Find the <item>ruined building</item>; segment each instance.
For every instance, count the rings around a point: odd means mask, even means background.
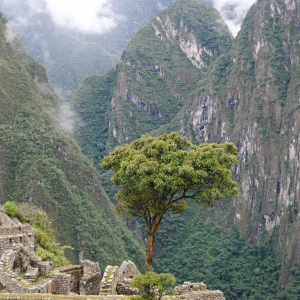
[[[42,261],[34,253],[35,234],[31,225],[23,224],[16,219],[12,219],[6,214],[4,209],[0,205],[0,294],[5,292],[5,299],[11,299],[7,293],[18,294],[42,294],[75,295],[136,295],[139,291],[131,287],[130,283],[134,277],[140,273],[134,263],[130,261],[124,261],[120,267],[116,266],[107,266],[102,277],[99,264],[85,259],[80,265],[74,265],[55,269],[52,262],[48,261]],[[208,300],[225,300],[221,291],[208,291],[203,283],[197,284],[187,282],[178,288],[178,293],[177,297],[181,299]]]
[[[40,258],[35,256],[34,249],[34,239],[35,235],[32,226],[23,224],[16,219],[12,219],[7,216],[3,208],[0,207],[0,291],[4,289],[11,293],[47,293],[67,295],[73,293],[84,295],[98,295],[100,286],[101,276],[100,268],[98,264],[87,260],[83,261],[79,266],[72,266],[58,269],[54,269],[51,261],[42,262]]]

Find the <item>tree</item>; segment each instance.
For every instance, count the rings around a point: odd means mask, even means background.
[[[155,137],[145,135],[128,145],[118,146],[105,157],[101,165],[105,169],[111,169],[114,173],[111,179],[115,185],[121,186],[121,189],[117,192],[116,197],[120,202],[117,206],[117,212],[123,212],[132,217],[144,219],[148,231],[146,271],[150,271],[152,266],[154,241],[163,217],[168,213],[180,213],[186,210],[186,200],[193,199],[203,206],[212,207],[216,201],[228,199],[238,195],[237,183],[231,179],[231,170],[233,165],[238,162],[238,152],[236,147],[231,143],[218,144],[214,143],[209,144],[203,143],[198,146],[193,144],[185,137],[181,136],[176,132]]]
[[[141,298],[147,300],[151,300],[155,299],[156,292],[158,295],[158,300],[160,300],[164,294],[170,295],[175,293],[174,287],[176,280],[172,274],[166,273],[157,274],[153,272],[148,272],[144,275],[142,274],[135,276],[130,285],[133,287],[138,288]]]

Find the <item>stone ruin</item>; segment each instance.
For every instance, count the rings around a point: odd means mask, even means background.
[[[0,205],[0,294],[1,292],[16,294],[36,294],[79,295],[138,295],[138,290],[130,286],[132,279],[140,273],[135,264],[131,261],[124,261],[120,267],[116,266],[107,266],[102,278],[99,264],[85,259],[80,265],[75,265],[54,269],[52,261],[42,261],[39,257],[35,256],[34,250],[35,236],[32,226],[27,224],[23,224],[16,219],[12,219],[8,217],[4,209]],[[205,300],[225,300],[221,291],[208,291],[205,284],[201,283],[197,283],[185,282],[183,285],[178,287],[176,297],[180,299]]]
[[[177,291],[176,298],[180,299],[201,300],[225,300],[225,299],[222,292],[217,290],[215,291],[207,290],[207,286],[202,282],[200,283],[184,282],[184,284],[178,287],[177,286]]]
[[[24,294],[41,293],[45,293],[67,295],[71,294],[88,295],[98,295],[100,287],[101,275],[99,264],[86,260],[79,265],[54,269],[53,263],[48,261],[42,262],[40,258],[35,256],[34,249],[35,235],[31,225],[24,225],[16,219],[12,219],[7,216],[3,208],[0,207],[0,291],[5,290],[11,293],[20,293]]]
[[[132,261],[124,261],[120,267],[118,272],[119,280],[117,286],[117,292],[118,294],[127,295],[136,295],[138,294],[138,290],[136,288],[132,288],[130,285],[131,282],[134,277],[140,274],[140,272]]]

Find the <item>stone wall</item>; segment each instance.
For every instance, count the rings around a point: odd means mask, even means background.
[[[138,275],[140,274],[140,273],[135,264],[131,261],[123,261],[119,269],[119,280],[121,281],[126,278],[133,278]]]
[[[38,262],[37,265],[39,269],[41,275],[44,276],[48,276],[49,272],[53,269],[53,263],[48,261],[43,261],[45,262]]]
[[[84,260],[81,265],[83,266],[83,276],[80,281],[79,286],[80,284],[80,295],[99,295],[100,291],[101,281],[101,273],[100,269],[99,264],[88,260]]]
[[[103,276],[100,287],[100,294],[103,295],[113,295],[117,294],[116,290],[118,279],[118,267],[116,266],[107,266],[103,275]]]
[[[224,296],[222,292],[217,290],[216,291],[212,291],[208,290],[206,286],[203,282],[199,283],[185,282],[185,283],[177,288],[178,293],[175,297],[179,299],[200,300],[225,300]]]
[[[5,253],[1,258],[0,263],[0,284],[4,287],[9,291],[16,293],[50,293],[52,289],[52,280],[48,279],[45,279],[38,284],[32,284],[28,281],[21,278],[13,270],[14,263],[17,256],[17,251],[10,250]]]
[[[61,298],[53,297],[50,295],[42,295],[44,297],[41,297],[41,295],[28,295],[29,296],[23,295],[22,296],[16,295],[0,294],[1,299],[6,300],[20,300],[24,299],[37,300],[47,300],[68,299],[72,300],[76,299],[81,300],[91,300],[91,298],[88,296],[73,296],[75,295],[69,296],[64,296],[64,298]],[[120,297],[109,297],[109,300],[120,300]],[[103,300],[103,297],[101,296],[95,297],[94,295],[92,299],[95,299]]]
[[[0,236],[5,235],[3,236],[13,235],[24,234],[29,235],[33,235],[34,237],[34,232],[31,225],[21,225],[19,226],[8,226],[0,227]]]
[[[0,291],[5,290],[15,294],[16,293],[23,294],[21,298],[6,294],[0,294],[0,298],[9,300],[22,299],[26,299],[26,294],[47,294],[65,295],[64,299],[88,299],[89,295],[135,295],[139,291],[130,287],[130,283],[134,277],[140,273],[133,262],[129,261],[124,261],[120,267],[114,266],[107,266],[102,279],[99,264],[88,260],[83,261],[80,265],[67,267],[53,270],[53,263],[48,261],[42,262],[40,258],[36,257],[34,251],[34,239],[35,237],[33,229],[30,225],[24,225],[16,219],[10,219],[0,205]],[[181,299],[204,300],[225,300],[221,291],[210,291],[206,290],[206,285],[202,283],[197,283],[185,282],[182,286],[178,287],[178,293],[177,298]],[[48,295],[44,298],[38,295],[30,298],[35,300],[44,299],[55,299]],[[18,274],[25,271],[25,279],[21,278]],[[81,295],[68,297],[69,293]]]
[[[60,272],[70,274],[71,278],[70,279],[70,292],[73,293],[79,294],[79,282],[80,280],[83,276],[83,266],[79,265],[74,265],[74,266],[63,268],[60,269]]]
[[[57,271],[50,273],[49,276],[52,280],[52,291],[50,291],[54,294],[63,295],[69,295],[70,291],[70,289],[71,275],[69,274],[61,273]]]
[[[79,289],[80,295],[99,295],[100,291],[101,280],[101,276],[100,273],[95,273],[89,276],[85,277],[84,277],[80,280],[79,285]]]
[[[0,257],[8,250],[12,249],[17,248],[21,245],[26,248],[29,253],[34,256],[34,235],[28,235],[24,233],[19,233],[15,235],[8,235],[6,236],[0,235]]]
[[[123,261],[119,269],[119,278],[116,290],[117,294],[124,295],[136,295],[138,294],[138,290],[136,288],[132,288],[130,285],[131,282],[134,277],[140,274],[140,273],[135,264],[131,261]]]

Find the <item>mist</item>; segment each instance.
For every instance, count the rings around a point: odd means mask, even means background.
[[[74,130],[75,125],[78,126],[81,124],[81,120],[71,108],[71,104],[66,102],[62,103],[61,103],[59,108],[58,115],[59,123],[61,128],[66,131],[72,134]]]
[[[50,15],[55,25],[84,33],[101,34],[107,33],[116,28],[125,17],[121,13],[116,13],[115,8],[112,4],[112,0],[62,0],[0,0],[0,10],[5,11],[6,14],[12,16],[14,20],[13,25],[19,26],[21,25],[25,26],[29,23],[32,16],[43,13]],[[255,0],[213,0],[204,2],[212,2],[214,7],[220,12],[232,33],[235,37],[240,29],[241,24],[248,10]],[[162,9],[166,7],[159,1],[155,3]]]
[[[78,1],[70,0],[7,0],[0,0],[0,9],[7,15],[13,18],[12,26],[25,26],[30,23],[31,17],[38,14],[45,14],[50,15],[52,20],[56,26],[78,31],[82,33],[105,34],[118,26],[120,20],[124,19],[123,15],[114,12],[114,10],[110,0],[76,0]]]
[[[49,11],[55,24],[59,26],[62,26],[70,29],[74,29],[84,33],[94,33],[103,34],[118,26],[118,21],[122,19],[122,15],[115,13],[111,4],[109,0],[87,0],[83,1],[65,0],[64,1],[58,0],[45,0],[47,8]]]
[[[234,37],[235,36],[236,36],[239,31],[244,18],[246,14],[249,9],[256,1],[257,0],[213,0],[213,4],[215,8],[219,11],[224,20],[228,26]]]

